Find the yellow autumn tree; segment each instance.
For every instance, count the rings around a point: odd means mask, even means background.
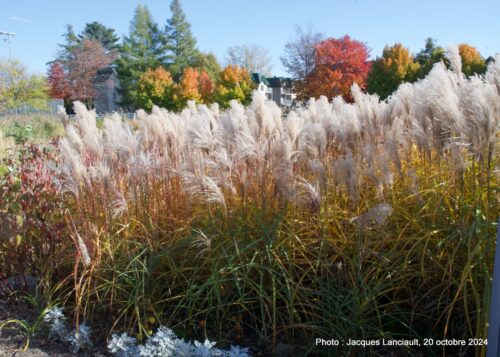
[[[161,66],[155,69],[149,69],[140,75],[137,86],[137,102],[140,108],[151,110],[154,104],[155,105],[165,108],[173,109],[175,104],[173,98],[175,87],[171,74]]]
[[[395,91],[402,82],[411,82],[415,80],[419,69],[419,65],[414,59],[409,50],[399,43],[397,43],[392,46],[386,46],[383,51],[382,57],[376,59],[373,63],[367,79],[367,86],[368,92],[378,94],[383,100]]]
[[[236,65],[228,65],[219,75],[216,88],[214,92],[214,101],[218,103],[223,108],[229,107],[230,101],[234,99],[243,104],[249,104],[251,100],[252,91],[254,87],[249,74],[247,70]]]

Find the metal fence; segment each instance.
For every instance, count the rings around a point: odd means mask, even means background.
[[[35,107],[29,104],[23,104],[15,108],[12,108],[0,113],[0,117],[5,116],[17,115],[21,115],[40,114],[53,115],[57,114],[57,110],[58,106],[63,106],[64,104],[63,99],[51,99],[53,100],[48,100],[43,103],[41,103]]]

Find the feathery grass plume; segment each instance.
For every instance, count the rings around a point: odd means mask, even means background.
[[[254,91],[251,104],[247,111],[249,114],[250,121],[255,121],[259,126],[258,136],[263,136],[270,139],[275,133],[280,131],[281,127],[281,110],[274,101],[269,101],[265,99],[265,94],[259,91]]]
[[[418,179],[417,174],[415,168],[409,168],[407,173],[410,183],[409,181],[409,186],[410,190],[415,197],[420,201],[421,200],[421,196],[420,196]]]
[[[87,246],[79,233],[75,231],[78,248],[83,263],[85,267],[89,267],[91,263],[91,260]]]
[[[115,189],[115,191],[116,199],[110,203],[109,208],[111,212],[113,218],[119,218],[128,213],[128,202],[126,198],[123,193],[119,190]]]
[[[383,226],[387,224],[388,217],[390,217],[394,210],[392,206],[386,203],[382,203],[375,206],[369,209],[358,217],[356,217],[351,221],[356,221],[360,230],[363,231],[368,228],[378,228]]]
[[[103,160],[99,160],[99,161],[95,163],[88,167],[88,175],[91,180],[95,180],[103,182],[107,187],[109,185],[109,181],[111,174],[111,169],[107,162]]]
[[[122,162],[127,162],[132,156],[137,154],[141,150],[142,138],[139,131],[133,131],[130,125],[124,124],[121,117],[118,113],[114,113],[111,117],[106,117],[103,123],[105,143],[105,149],[108,156],[116,156],[116,159]]]
[[[498,143],[498,139],[497,135],[500,122],[500,97],[496,89],[493,85],[486,83],[479,77],[474,76],[464,82],[459,91],[460,99],[460,107],[462,116],[456,117],[453,123],[454,129],[458,143],[469,147],[470,151],[481,160],[484,158],[490,160],[494,150]]]
[[[394,180],[394,176],[390,166],[390,160],[386,152],[383,150],[376,155],[375,160],[375,165],[376,169],[380,174],[382,178],[382,181],[385,187],[389,188],[393,186]]]
[[[66,128],[66,137],[69,142],[70,143],[72,148],[81,154],[83,150],[83,142],[74,125],[67,125]]]
[[[199,251],[198,256],[202,256],[206,255],[210,252],[211,248],[211,246],[212,238],[207,237],[205,233],[203,231],[199,230],[194,230],[195,236],[194,234],[193,246],[200,250]]]
[[[194,199],[198,199],[202,202],[218,204],[222,206],[226,210],[227,208],[224,194],[222,190],[216,181],[212,178],[208,176],[201,174],[197,175],[187,171],[181,172],[181,176],[184,182],[185,191]]]
[[[298,137],[304,126],[304,118],[294,111],[293,111],[289,113],[289,114],[286,118],[285,124],[286,128],[286,131],[289,136],[291,141],[294,146],[295,149],[297,149],[297,141]]]
[[[426,78],[421,81],[416,83],[414,87],[414,119],[412,131],[418,142],[421,147],[433,147],[441,154],[445,146],[449,143],[449,139],[451,135],[450,126],[455,117],[462,115],[459,109],[458,83],[454,74],[446,69],[443,63],[437,63]],[[432,143],[423,144],[422,141],[429,140],[421,137],[422,135],[427,136],[431,133]]]
[[[240,131],[235,139],[236,147],[236,153],[235,153],[237,160],[243,160],[247,159],[254,160],[261,163],[265,160],[267,152],[267,140],[263,139],[259,140],[254,135],[249,129]]]
[[[214,134],[215,126],[215,122],[209,117],[198,115],[193,115],[187,122],[186,134],[187,146],[195,150],[199,150],[207,154],[213,151],[216,147],[218,143],[216,136]]]
[[[496,54],[494,59],[488,66],[485,76],[485,78],[486,82],[495,85],[496,88],[499,96],[500,96],[500,54]]]
[[[356,116],[361,123],[363,133],[369,135],[372,141],[376,142],[381,139],[384,119],[385,118],[384,114],[385,104],[380,102],[377,95],[372,95],[362,92],[358,85],[354,83],[351,88],[352,95],[354,99],[354,107],[356,111]]]
[[[351,104],[347,103],[341,107],[338,116],[339,120],[338,125],[337,137],[342,146],[345,148],[355,149],[362,127],[361,123],[357,115],[355,107]]]
[[[404,126],[408,127],[410,123],[412,112],[412,105],[414,93],[413,91],[414,87],[412,83],[402,83],[397,89],[387,100],[387,104],[385,108],[385,125],[391,125],[393,120],[397,118],[403,121]]]
[[[81,156],[72,146],[66,138],[62,138],[59,142],[59,151],[61,158],[62,162],[61,169],[61,173],[66,175],[69,180],[73,180],[79,185],[88,180],[88,173],[87,168],[83,162]]]
[[[445,57],[449,60],[452,70],[457,74],[459,78],[462,78],[462,61],[460,56],[459,49],[457,45],[451,45],[446,48],[445,53]]]
[[[299,188],[298,203],[305,206],[313,212],[318,212],[321,206],[321,195],[318,183],[315,185],[305,179],[301,177],[297,177],[297,185]]]
[[[336,186],[341,185],[345,186],[350,197],[352,201],[357,202],[360,198],[358,190],[358,175],[356,167],[355,159],[353,156],[351,151],[349,150],[345,156],[335,160],[332,170]]]
[[[102,139],[100,130],[97,128],[96,119],[96,114],[95,110],[88,110],[84,104],[78,101],[74,102],[74,110],[76,115],[75,119],[76,121],[76,125],[79,129],[85,151],[87,153],[97,157],[101,156],[103,152]]]
[[[303,153],[309,159],[313,159],[324,158],[327,146],[327,141],[324,128],[320,123],[313,123],[311,122],[306,124],[300,134],[299,141],[299,151]]]
[[[60,105],[58,105],[57,108],[57,116],[65,128],[67,127],[69,120],[69,116],[68,116],[64,107]]]

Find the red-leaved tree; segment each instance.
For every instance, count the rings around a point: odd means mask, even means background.
[[[308,93],[313,97],[326,96],[330,99],[336,96],[342,96],[348,101],[352,100],[350,92],[351,86],[356,82],[363,90],[366,86],[366,79],[370,69],[370,63],[368,62],[369,50],[367,46],[363,43],[352,39],[347,35],[339,39],[330,38],[323,41],[316,45],[315,58],[315,66],[313,70],[306,79]]]
[[[95,96],[96,92],[94,84],[98,70],[109,66],[115,58],[114,53],[108,53],[97,40],[91,40],[85,39],[76,47],[71,52],[71,58],[68,64],[68,79],[70,90],[70,95],[72,100],[79,100],[89,104]]]
[[[65,99],[69,97],[70,93],[69,84],[67,78],[66,73],[62,64],[58,62],[53,62],[50,66],[47,76],[47,80],[49,85],[49,93],[52,99]]]

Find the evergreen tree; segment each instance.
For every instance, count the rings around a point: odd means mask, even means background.
[[[102,46],[106,51],[111,51],[116,49],[118,44],[119,38],[116,34],[114,29],[106,27],[106,26],[98,22],[94,21],[95,22],[87,23],[83,31],[78,37],[80,41],[86,39],[92,40],[97,40]]]
[[[420,66],[420,69],[418,74],[418,78],[424,78],[430,71],[435,63],[437,63],[441,61],[445,61],[445,51],[441,46],[437,46],[435,40],[429,37],[426,40],[425,48],[418,53],[415,57],[416,62],[418,62]]]
[[[175,80],[178,80],[182,74],[184,68],[189,66],[197,54],[196,41],[195,37],[191,33],[190,23],[187,21],[179,0],[173,0],[170,6],[172,17],[168,20],[165,29],[166,41],[166,49],[169,53],[167,60],[167,66],[172,75]]]
[[[64,42],[63,44],[59,44],[60,49],[55,61],[47,63],[50,65],[55,62],[60,62],[65,68],[72,59],[72,54],[74,50],[78,47],[79,43],[79,38],[75,33],[72,25],[67,23],[66,28],[66,32],[63,34]]]
[[[124,37],[123,44],[120,49],[120,58],[116,61],[118,74],[122,92],[122,105],[134,110],[137,106],[137,83],[140,75],[148,69],[157,67],[161,65],[163,53],[164,39],[146,6],[138,5],[135,11],[135,15],[131,23],[128,37]]]
[[[191,61],[191,66],[207,73],[212,80],[215,80],[218,76],[222,69],[220,64],[216,56],[212,53],[205,53],[198,51],[193,57]]]

